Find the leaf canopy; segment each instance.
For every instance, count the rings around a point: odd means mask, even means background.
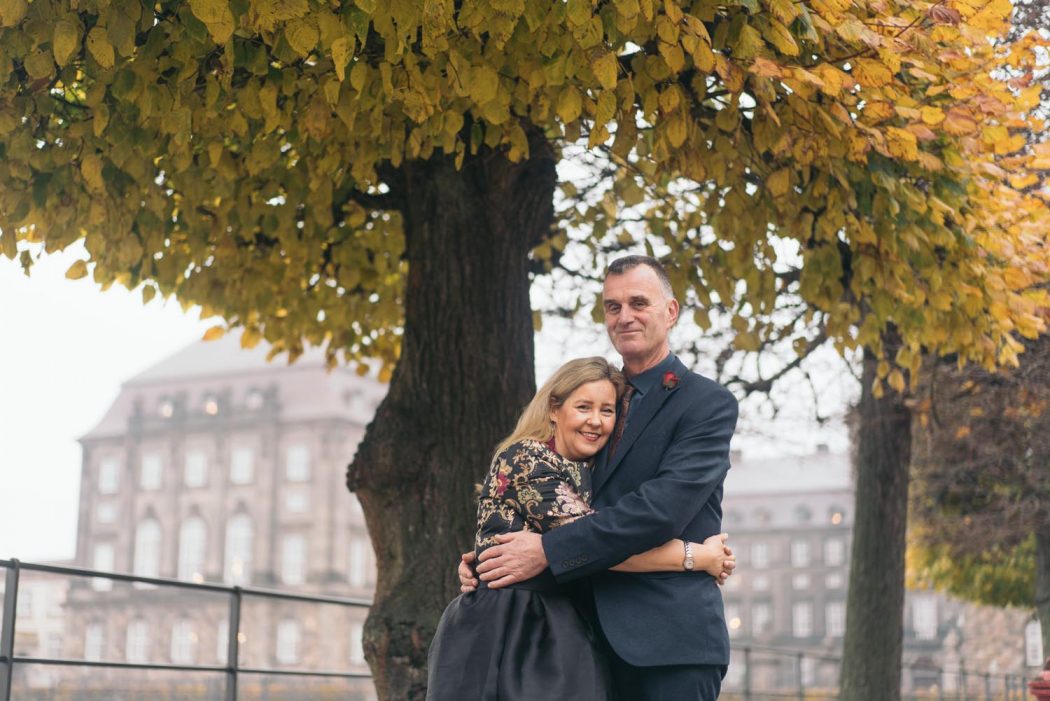
[[[774,318],[778,294],[796,291],[840,348],[877,347],[887,324],[899,329],[905,348],[888,361],[914,370],[923,351],[953,353],[988,364],[1013,361],[1024,337],[1038,333],[1048,261],[1045,172],[1050,166],[1050,144],[1027,145],[1024,133],[1037,133],[1041,36],[1033,31],[996,44],[1009,31],[1009,0],[801,0],[635,0],[542,2],[538,0],[200,0],[147,3],[136,0],[0,0],[0,250],[30,268],[33,258],[24,241],[54,252],[83,238],[95,281],[175,295],[296,355],[306,342],[326,345],[331,361],[378,357],[388,366],[397,361],[405,244],[396,198],[386,176],[408,159],[469,158],[481,148],[500,148],[515,160],[530,157],[526,129],[539,129],[559,145],[583,144],[612,163],[610,200],[580,204],[563,224],[593,243],[644,239],[666,251],[677,291],[734,311],[741,348],[781,334]],[[565,241],[564,231],[543,244],[536,258],[550,257]],[[642,233],[623,224],[626,213],[642,222]]]

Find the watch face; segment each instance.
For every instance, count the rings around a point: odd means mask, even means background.
[[[691,571],[694,567],[694,563],[692,559],[690,558],[691,559],[687,559],[684,563],[684,568],[687,570]]]

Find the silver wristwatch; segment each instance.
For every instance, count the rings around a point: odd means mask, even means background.
[[[692,571],[694,568],[694,563],[692,551],[692,543],[688,540],[683,540],[684,544],[684,557],[683,566],[685,571]]]

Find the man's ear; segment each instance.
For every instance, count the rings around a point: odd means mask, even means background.
[[[676,299],[672,298],[668,303],[668,307],[670,319],[670,325],[674,326],[677,322],[680,310],[680,305]]]

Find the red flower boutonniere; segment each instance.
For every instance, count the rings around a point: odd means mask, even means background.
[[[668,371],[663,376],[662,385],[665,390],[670,390],[675,388],[679,382],[679,378],[673,371]]]

